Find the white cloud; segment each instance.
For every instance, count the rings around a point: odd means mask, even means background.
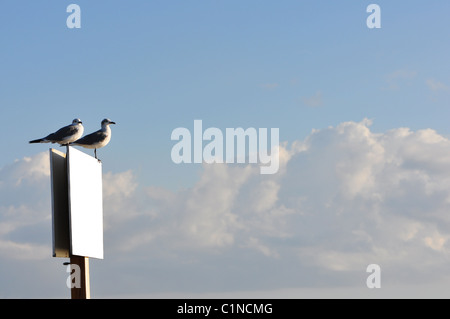
[[[48,256],[50,251],[46,245],[38,245],[30,243],[23,243],[5,240],[0,240],[0,253],[7,258],[29,261],[32,260],[40,260],[44,259]]]
[[[448,239],[448,236],[443,236],[436,231],[435,233],[431,234],[431,236],[428,236],[424,238],[425,244],[429,247],[433,249],[438,251],[442,251],[445,247],[444,246]]]
[[[326,282],[329,287],[365,283],[367,264],[376,263],[382,267],[384,284],[424,282],[428,284],[443,279],[449,256],[450,214],[450,141],[431,129],[412,131],[407,128],[397,128],[378,134],[371,130],[371,120],[344,122],[337,126],[313,131],[306,139],[280,145],[280,169],[277,175],[260,175],[256,165],[205,164],[199,178],[191,188],[175,191],[153,186],[138,185],[133,171],[104,173],[105,256],[114,262],[104,264],[102,272],[109,273],[120,267],[134,271],[124,275],[127,280],[104,288],[119,287],[121,291],[139,294],[147,291],[147,283],[152,282],[163,291],[192,289],[195,281],[196,292],[209,290],[226,291],[234,281],[233,289],[251,290],[267,280],[267,288],[278,289]],[[40,258],[51,243],[41,237],[50,231],[49,188],[36,187],[50,182],[44,165],[49,158],[39,153],[31,160],[23,159],[1,170],[0,247],[4,257],[20,262],[19,255],[37,251],[33,258]],[[28,191],[28,197],[18,196],[24,191]],[[274,274],[273,269],[285,269]],[[39,230],[32,235],[29,229]],[[212,284],[207,278],[215,278]],[[129,276],[138,278],[130,281]]]
[[[435,79],[431,78],[430,78],[426,80],[426,84],[430,90],[434,92],[443,91],[447,91],[449,90],[449,86]]]
[[[270,248],[266,245],[260,243],[259,239],[254,237],[250,237],[248,240],[242,247],[247,247],[253,249],[255,249],[260,252],[264,255],[268,257],[279,257],[279,254],[275,251]]]
[[[323,98],[322,93],[321,91],[317,91],[313,96],[305,97],[302,100],[305,105],[309,107],[319,107],[323,105]]]
[[[282,151],[288,155],[281,173],[268,177],[258,175],[255,167],[248,166],[206,165],[200,179],[194,187],[177,193],[155,188],[147,189],[152,199],[152,211],[159,222],[153,231],[146,228],[134,234],[135,238],[143,238],[141,246],[163,241],[173,249],[185,249],[196,250],[204,248],[225,249],[254,249],[268,258],[275,257],[282,259],[284,254],[296,252],[299,264],[306,259],[311,265],[331,270],[355,271],[370,262],[378,262],[401,268],[409,264],[422,265],[421,258],[437,251],[441,254],[427,262],[441,268],[447,256],[446,239],[450,220],[447,213],[450,203],[450,141],[431,129],[413,132],[406,128],[394,129],[384,133],[373,133],[370,129],[371,121],[365,120],[359,123],[349,122],[312,133],[306,140],[294,142],[289,150],[285,144]],[[282,242],[297,242],[290,248],[282,246]]]
[[[404,69],[399,69],[389,73],[386,77],[386,81],[388,85],[387,89],[392,90],[397,90],[402,86],[406,84],[410,84],[412,80],[416,78],[417,74],[417,72],[412,70]]]
[[[17,160],[12,164],[4,167],[0,169],[0,219],[0,235],[8,233],[22,227],[38,223],[46,219],[50,216],[50,212],[43,213],[42,208],[50,205],[50,200],[48,194],[50,178],[48,153],[40,153],[31,158],[25,158],[21,160]]]

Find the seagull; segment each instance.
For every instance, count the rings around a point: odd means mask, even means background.
[[[104,119],[101,123],[101,129],[97,131],[87,135],[69,144],[72,145],[76,145],[91,149],[94,149],[95,158],[98,159],[97,157],[96,150],[105,146],[108,144],[111,138],[111,130],[109,126],[111,124],[117,124],[109,119]]]
[[[29,143],[57,143],[61,145],[61,146],[66,145],[79,139],[82,135],[84,131],[81,119],[75,118],[70,125],[63,127],[55,132],[50,134],[43,138],[30,141]]]

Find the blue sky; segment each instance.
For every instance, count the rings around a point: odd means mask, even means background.
[[[203,189],[211,174],[230,188],[233,165],[223,175],[197,164],[176,165],[171,161],[170,152],[174,142],[170,140],[171,131],[178,127],[193,128],[194,119],[202,119],[204,127],[280,128],[280,141],[288,143],[286,149],[295,170],[271,181],[260,181],[263,189],[277,190],[279,215],[283,207],[295,213],[299,211],[292,198],[309,198],[311,210],[323,212],[317,198],[333,198],[332,193],[302,195],[309,187],[302,185],[292,191],[286,186],[295,182],[285,176],[297,175],[322,180],[318,169],[323,161],[330,160],[337,170],[343,165],[332,161],[337,139],[329,136],[361,130],[384,148],[391,139],[390,130],[404,134],[403,128],[410,129],[412,147],[418,158],[412,161],[431,174],[436,164],[432,158],[421,158],[423,152],[442,152],[423,142],[424,135],[431,144],[450,135],[448,125],[450,98],[449,32],[448,15],[450,4],[445,1],[375,1],[381,8],[382,29],[367,29],[366,22],[368,1],[175,1],[79,1],[75,2],[81,7],[81,29],[68,29],[66,7],[72,2],[50,1],[8,1],[0,6],[0,106],[2,114],[0,167],[4,185],[21,174],[26,177],[29,168],[23,158],[32,158],[41,164],[40,153],[49,151],[47,145],[28,145],[29,140],[42,137],[77,118],[82,118],[86,133],[98,129],[103,118],[108,117],[117,123],[112,129],[112,141],[107,147],[98,151],[104,170],[118,188],[128,186],[134,190],[116,207],[128,207],[130,198],[135,200],[128,227],[120,228],[111,221],[111,228],[122,237],[144,218],[144,226],[161,214],[176,214],[162,198],[187,196],[185,204]],[[257,247],[267,261],[267,268],[285,265],[284,252],[298,241],[315,241],[316,237],[298,239],[287,230],[274,242],[262,244],[271,232],[264,227],[242,239],[228,227],[219,241],[211,241],[225,250],[218,253],[200,250],[188,268],[195,272],[197,262],[221,263],[229,253],[238,261],[253,263],[243,257],[242,247]],[[223,218],[241,230],[260,223],[252,219],[250,224],[234,225],[233,219],[245,193],[238,185],[254,185],[246,179],[234,186],[238,191],[223,199],[230,206]],[[189,290],[189,284],[179,288],[175,282],[149,292],[137,284],[128,286],[124,295]],[[160,254],[156,261],[163,270],[179,252],[177,243],[167,247],[174,250],[172,257],[151,249],[153,242],[149,239],[147,257]],[[240,291],[289,288],[282,277],[278,284],[258,285],[256,277],[254,282],[237,287]],[[316,163],[294,158],[300,153],[299,143],[318,152]],[[435,238],[448,233],[448,229],[432,229],[421,240],[436,248]],[[7,199],[3,208],[26,207],[30,200],[17,195],[17,200]],[[217,286],[205,285],[205,291],[223,292],[235,289],[218,281]],[[139,229],[143,234],[169,231],[170,227],[162,221],[161,228]],[[375,172],[391,172],[373,168],[367,185],[381,185]],[[387,210],[405,210],[399,196]],[[29,242],[5,231],[5,241]],[[41,200],[43,213],[49,203],[50,193],[44,192]],[[303,161],[318,175],[301,174]],[[209,194],[219,202],[226,190],[219,188],[216,194]],[[151,211],[149,221],[138,214],[140,210]],[[324,278],[309,282],[308,286],[323,285]],[[354,183],[359,186],[363,175],[354,173]],[[10,217],[4,209],[3,222],[6,226]],[[355,154],[364,154],[362,146],[354,148]],[[338,204],[341,210],[356,203]],[[397,147],[397,139],[384,154]],[[356,142],[350,136],[341,143]],[[326,273],[332,283],[335,275]],[[308,250],[301,245],[297,249],[303,252]],[[338,186],[347,181],[336,179]],[[312,228],[320,226],[312,219]],[[306,282],[299,280],[297,288]],[[333,238],[332,232],[323,235]],[[324,178],[324,184],[333,182]],[[194,239],[192,245],[201,245]],[[301,263],[307,269],[315,268]]]
[[[23,155],[31,155],[36,150],[21,142],[42,135],[79,117],[84,121],[87,130],[97,129],[102,118],[109,117],[119,123],[114,141],[122,146],[110,164],[120,168],[142,166],[143,173],[150,178],[160,180],[164,176],[156,176],[142,164],[144,156],[149,167],[164,165],[169,168],[165,154],[169,154],[171,143],[167,137],[175,127],[192,125],[194,118],[204,119],[206,126],[227,127],[280,127],[281,140],[290,141],[306,136],[312,128],[322,128],[349,120],[359,121],[365,117],[374,119],[374,129],[381,130],[402,126],[418,129],[432,127],[445,134],[448,95],[430,92],[426,85],[427,78],[448,84],[449,65],[446,61],[449,45],[445,40],[448,29],[445,16],[448,5],[444,2],[379,3],[382,8],[382,28],[374,31],[366,27],[366,3],[358,2],[351,3],[335,2],[322,3],[290,1],[276,2],[175,2],[168,4],[150,2],[130,4],[119,2],[78,3],[82,9],[82,28],[78,30],[68,29],[65,24],[66,3],[30,2],[3,5],[1,39],[4,49],[1,54],[2,62],[1,103],[8,119],[2,128],[13,132],[18,125],[28,128],[12,142],[4,145],[14,149],[2,158],[2,165]],[[317,95],[321,98],[320,107],[308,107],[304,101]],[[130,136],[138,136],[133,143]]]

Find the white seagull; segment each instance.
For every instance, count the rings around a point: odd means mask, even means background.
[[[30,141],[29,143],[57,143],[61,145],[66,145],[79,139],[82,135],[84,131],[84,128],[80,119],[74,119],[70,125],[63,127],[55,132],[50,134],[43,138]]]
[[[91,149],[94,149],[95,158],[98,159],[97,157],[96,150],[105,146],[108,144],[111,138],[111,130],[109,126],[111,124],[117,124],[109,119],[104,119],[101,123],[101,129],[97,131],[87,135],[69,144],[72,145],[76,145]]]

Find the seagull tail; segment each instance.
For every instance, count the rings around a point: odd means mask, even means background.
[[[35,140],[29,141],[30,144],[35,143],[45,143],[50,142],[42,138],[41,139],[37,139]]]

